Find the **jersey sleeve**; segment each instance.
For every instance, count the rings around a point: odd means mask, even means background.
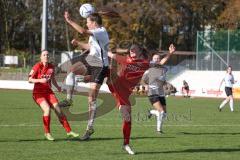
[[[97,38],[95,39],[99,41],[101,38],[104,32],[104,30],[100,28],[96,28],[98,29],[89,30],[93,35],[93,37]]]
[[[32,68],[31,72],[29,73],[29,77],[34,78],[36,78],[38,70],[39,70],[39,65],[37,64],[35,64]]]
[[[142,79],[143,83],[148,84],[149,82],[149,70],[148,70],[144,72]]]

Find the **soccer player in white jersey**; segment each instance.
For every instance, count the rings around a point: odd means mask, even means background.
[[[220,112],[224,106],[229,102],[231,112],[235,111],[234,110],[233,96],[232,92],[232,88],[235,81],[234,82],[234,77],[232,73],[232,68],[233,67],[229,66],[228,65],[225,77],[223,78],[220,84],[219,89],[220,90],[222,83],[225,82],[225,92],[227,96],[225,100],[221,103],[218,109],[219,109]]]
[[[85,29],[73,21],[72,21],[68,12],[65,12],[64,16],[67,23],[71,26],[77,31],[81,34],[89,36],[89,43],[84,43],[80,42],[75,39],[71,40],[73,45],[77,45],[84,49],[89,49],[90,51],[86,58],[88,65],[88,75],[91,75],[90,84],[90,88],[88,100],[89,110],[89,118],[87,128],[82,140],[86,140],[90,138],[91,134],[94,134],[93,125],[96,113],[97,103],[97,98],[99,91],[104,79],[108,73],[109,67],[108,69],[109,64],[108,57],[107,53],[108,53],[109,38],[106,29],[102,25],[102,20],[101,16],[97,13],[90,14],[87,18],[87,24],[88,29]],[[66,78],[66,85],[74,85],[75,81],[75,77],[74,72],[70,72]],[[69,93],[67,98],[71,100],[71,93]]]
[[[159,65],[160,60],[160,55],[158,54],[154,54],[152,58],[152,60],[150,64],[150,68],[145,72],[142,78],[144,84],[147,84],[146,89],[147,87],[149,100],[150,101],[154,108],[155,109],[150,110],[148,114],[149,119],[152,115],[155,115],[157,120],[157,132],[161,134],[162,132],[163,134],[162,129],[163,121],[166,115],[166,104],[165,95],[164,91],[163,86],[166,81],[166,76],[167,68],[161,65]]]

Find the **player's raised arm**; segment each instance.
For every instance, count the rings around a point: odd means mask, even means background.
[[[75,22],[70,18],[70,14],[66,11],[65,10],[64,17],[67,23],[71,25],[75,30],[82,34],[93,35],[91,34],[93,33],[88,30],[82,27]]]
[[[75,39],[74,38],[71,42],[71,44],[73,44],[75,46],[79,46],[81,48],[86,50],[90,49],[90,45],[88,43],[84,43],[79,41]]]
[[[170,57],[175,51],[176,50],[174,45],[172,43],[169,47],[169,53],[163,58],[161,60],[159,64],[162,65],[163,65],[167,62]]]
[[[127,60],[126,56],[122,56],[117,54],[113,54],[110,50],[108,53],[108,57],[115,60],[119,63],[126,63],[126,58]]]

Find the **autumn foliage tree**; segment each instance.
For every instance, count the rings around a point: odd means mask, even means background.
[[[63,16],[64,11],[68,10],[76,21],[85,27],[86,20],[80,17],[78,9],[82,3],[91,3],[99,10],[107,8],[119,13],[120,17],[114,18],[104,17],[104,25],[109,33],[112,47],[126,47],[133,42],[138,42],[151,49],[167,49],[168,44],[173,43],[177,46],[178,50],[184,50],[191,51],[195,50],[195,44],[196,34],[199,30],[203,31],[207,26],[215,30],[222,28],[226,29],[230,28],[235,29],[239,28],[240,12],[239,13],[240,0],[231,0],[227,1],[223,0],[202,0],[200,1],[186,0],[181,1],[177,0],[125,0],[66,0],[61,1],[57,0],[49,0],[49,6],[48,45],[50,51],[60,50],[72,50],[71,46],[69,42],[72,38],[76,38],[87,41],[87,39],[78,34],[72,29],[66,25]],[[29,52],[31,54],[40,51],[41,33],[41,22],[42,0],[18,0],[12,1],[4,0],[0,0],[0,53],[8,53],[11,49]]]

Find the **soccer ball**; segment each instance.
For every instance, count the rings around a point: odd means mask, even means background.
[[[91,14],[95,12],[95,8],[90,4],[87,3],[82,5],[81,6],[79,10],[80,15],[84,18],[86,18]]]

